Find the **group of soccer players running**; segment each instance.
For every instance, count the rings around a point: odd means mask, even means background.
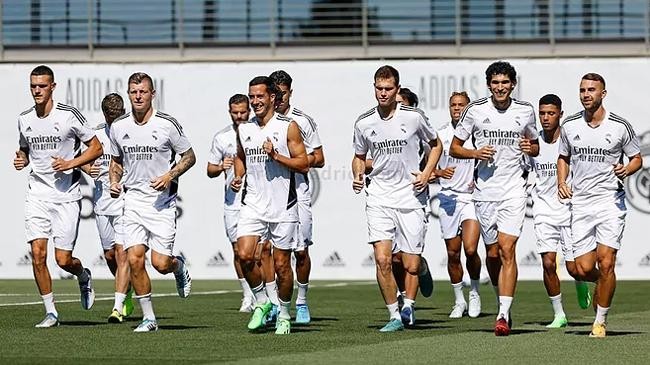
[[[556,268],[556,252],[561,249],[570,275],[575,278],[580,307],[586,308],[593,302],[586,282],[596,282],[593,299],[596,316],[590,336],[605,337],[607,315],[615,288],[614,267],[625,224],[625,192],[621,181],[642,167],[638,138],[628,121],[604,109],[605,81],[599,74],[587,73],[580,81],[580,100],[585,110],[563,119],[562,100],[553,93],[540,98],[538,113],[542,129],[537,131],[534,106],[510,97],[517,81],[514,67],[500,60],[487,67],[486,80],[491,96],[471,101],[465,92],[454,92],[449,99],[451,122],[436,131],[417,105],[417,95],[400,87],[398,70],[382,65],[373,76],[377,106],[362,114],[354,125],[352,172],[354,192],[365,190],[368,239],[374,250],[378,284],[391,318],[379,331],[394,332],[415,324],[415,300],[418,290],[430,295],[430,278],[422,255],[427,227],[429,184],[439,180],[440,224],[448,255],[448,270],[456,300],[449,318],[478,317],[482,310],[479,289],[481,260],[477,252],[479,233],[487,248],[486,266],[497,296],[498,310],[494,331],[497,336],[508,336],[512,326],[511,309],[517,280],[516,244],[522,230],[526,209],[528,172],[534,172],[533,209],[537,246],[543,262],[545,286],[554,310],[554,320],[546,327],[559,328],[567,326]],[[197,161],[192,148],[177,119],[153,108],[154,85],[150,75],[135,72],[128,80],[129,113],[118,93],[108,94],[101,103],[106,123],[91,129],[78,109],[53,101],[54,74],[48,66],[38,66],[30,73],[30,88],[35,104],[18,117],[19,145],[13,164],[18,171],[31,164],[25,214],[27,240],[31,247],[35,278],[47,315],[36,327],[59,326],[46,259],[48,238],[54,242],[56,263],[79,280],[82,308],[91,309],[94,299],[91,274],[72,253],[76,239],[80,209],[79,181],[81,170],[95,179],[94,211],[105,258],[115,278],[115,302],[108,322],[119,323],[133,311],[131,292],[142,308],[143,319],[134,332],[155,332],[158,327],[151,300],[151,283],[145,267],[145,253],[151,248],[151,265],[162,274],[173,273],[180,298],[190,295],[191,279],[183,258],[174,255],[177,179]],[[274,323],[276,335],[291,333],[290,308],[294,283],[291,255],[295,255],[297,280],[296,323],[310,323],[307,301],[311,263],[308,247],[312,244],[311,189],[307,171],[324,166],[324,154],[314,119],[291,105],[292,79],[285,71],[275,71],[269,76],[257,76],[249,82],[248,95],[236,94],[227,102],[232,123],[214,136],[206,170],[210,178],[225,174],[224,219],[227,238],[232,243],[235,269],[243,290],[241,312],[253,312],[247,328],[254,332]],[[468,303],[463,295],[461,248],[465,253],[470,283]]]

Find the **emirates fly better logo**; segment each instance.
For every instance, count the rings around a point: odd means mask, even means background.
[[[638,136],[639,140],[641,155],[643,159],[643,168],[633,175],[627,178],[625,183],[626,187],[626,197],[629,203],[636,209],[646,214],[650,214],[650,131],[646,131],[646,132]]]

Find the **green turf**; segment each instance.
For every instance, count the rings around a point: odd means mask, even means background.
[[[419,298],[417,305],[418,327],[400,333],[382,334],[377,331],[386,321],[387,313],[374,282],[347,282],[345,286],[326,286],[329,282],[315,282],[309,293],[313,320],[310,326],[294,327],[290,336],[276,336],[271,329],[263,334],[250,334],[245,330],[249,315],[238,313],[240,298],[235,281],[193,281],[194,295],[185,300],[173,296],[153,298],[161,330],[157,333],[135,334],[131,332],[138,322],[138,309],[127,323],[115,325],[105,323],[112,306],[111,282],[99,280],[96,284],[99,299],[91,311],[83,311],[78,301],[76,281],[55,281],[54,288],[62,326],[51,329],[36,329],[32,326],[43,318],[42,304],[0,306],[0,364],[117,363],[152,360],[152,364],[169,364],[181,361],[195,363],[233,362],[252,363],[391,363],[547,363],[592,362],[598,364],[623,363],[648,363],[650,344],[650,282],[620,282],[609,318],[608,339],[587,338],[594,311],[578,309],[573,283],[563,283],[564,305],[571,326],[563,330],[548,330],[543,326],[552,320],[552,309],[541,282],[520,282],[513,310],[514,330],[509,338],[496,338],[492,331],[496,306],[492,287],[481,286],[484,314],[478,319],[451,320],[447,317],[452,303],[452,292],[448,283],[438,282],[432,299]],[[0,281],[0,304],[39,302],[33,281]],[[175,293],[174,281],[153,282],[154,293]]]

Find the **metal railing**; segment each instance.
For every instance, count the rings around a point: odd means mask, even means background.
[[[650,0],[401,0],[248,0],[238,1],[216,0],[151,0],[144,2],[118,0],[0,0],[0,53],[9,49],[63,47],[86,48],[91,52],[97,48],[134,47],[178,47],[181,51],[187,47],[267,46],[273,49],[280,46],[304,45],[356,45],[366,48],[375,45],[398,44],[447,44],[459,47],[466,44],[497,43],[544,43],[553,44],[571,41],[589,42],[618,40],[641,43],[650,49]]]

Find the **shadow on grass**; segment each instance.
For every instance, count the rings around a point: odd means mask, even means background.
[[[607,337],[625,336],[630,335],[642,334],[646,334],[648,332],[634,331],[616,331],[608,330],[606,334]],[[580,336],[587,336],[589,335],[591,331],[565,331],[565,334],[568,334]]]
[[[592,326],[592,322],[576,322],[570,321],[568,327],[588,326]],[[525,322],[522,324],[529,325],[536,325],[545,326],[551,323],[551,321],[528,321],[530,322]]]
[[[162,330],[187,330],[196,329],[211,328],[211,326],[198,326],[178,325],[159,325],[159,329]]]
[[[528,329],[511,329],[510,334],[511,335],[520,335],[524,334],[541,333],[547,332],[546,330]],[[471,329],[468,331],[473,332],[494,333],[494,329]]]
[[[109,324],[105,321],[61,321],[60,324],[62,326],[81,326],[79,327],[88,326],[106,325]]]

